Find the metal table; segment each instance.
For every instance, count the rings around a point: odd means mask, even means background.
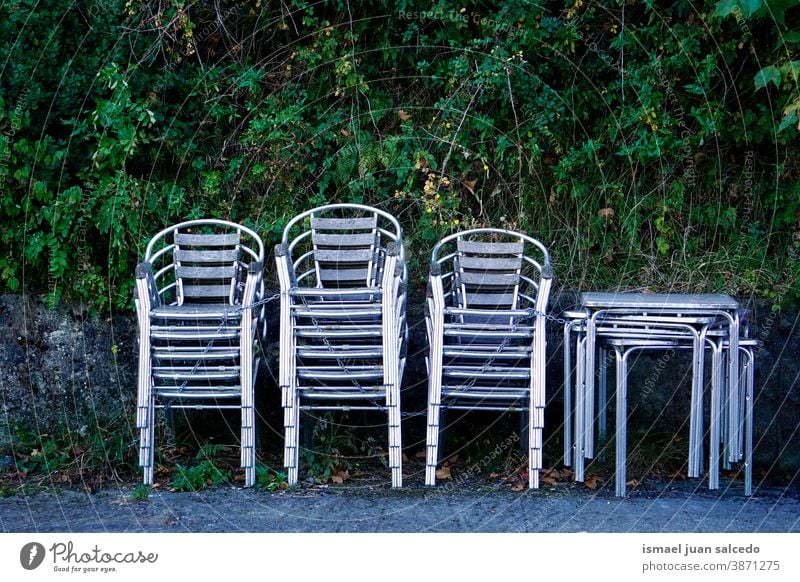
[[[722,389],[726,397],[727,412],[726,451],[729,462],[736,462],[740,458],[739,377],[739,329],[738,302],[729,296],[722,294],[671,294],[588,292],[581,295],[581,305],[588,313],[585,325],[585,394],[593,395],[598,320],[609,316],[626,318],[641,325],[659,316],[692,316],[711,317],[726,335],[729,348],[727,389]],[[693,351],[692,417],[690,425],[689,477],[698,477],[702,469],[702,421],[705,336],[708,327],[698,330]],[[590,453],[592,436],[588,435]],[[576,447],[584,444],[576,440]]]

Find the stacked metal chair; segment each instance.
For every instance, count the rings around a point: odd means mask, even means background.
[[[137,427],[140,431],[139,464],[144,470],[144,484],[152,484],[154,476],[155,409],[237,409],[241,411],[241,465],[245,472],[245,485],[252,486],[255,480],[255,428],[254,385],[261,358],[256,342],[265,336],[266,328],[263,305],[254,307],[262,298],[264,290],[263,273],[264,245],[256,233],[246,227],[222,220],[208,219],[183,222],[160,231],[147,245],[144,259],[136,268],[135,302],[138,318],[139,353]]]
[[[332,410],[381,410],[388,414],[388,454],[394,488],[402,486],[400,387],[407,345],[406,308],[407,273],[401,226],[394,217],[382,210],[358,204],[335,204],[312,209],[293,218],[285,228],[282,241],[275,249],[281,292],[280,366],[279,379],[284,410],[285,458],[289,485],[298,480],[300,411]]]
[[[553,276],[549,253],[542,243],[524,234],[503,229],[483,228],[456,233],[442,240],[433,248],[426,302],[426,320],[429,349],[427,361],[429,378],[426,468],[426,485],[435,485],[437,464],[439,460],[440,416],[443,410],[469,410],[516,411],[527,414],[527,433],[529,488],[538,488],[539,471],[542,466],[542,455],[545,396],[545,317]]]

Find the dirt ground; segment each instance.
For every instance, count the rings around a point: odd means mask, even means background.
[[[385,486],[319,485],[272,492],[229,487],[214,488],[191,494],[154,490],[144,502],[132,499],[133,486],[108,487],[94,494],[73,490],[49,491],[0,499],[0,532],[15,532],[800,532],[800,492],[795,487],[759,486],[751,498],[743,497],[741,482],[723,482],[720,491],[709,492],[704,483],[693,481],[651,482],[619,500],[613,496],[613,487],[602,486],[595,491],[569,482],[533,491],[513,492],[506,487],[474,486],[426,488],[415,484],[395,491]]]

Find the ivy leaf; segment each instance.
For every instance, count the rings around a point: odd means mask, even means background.
[[[722,0],[716,4],[715,15],[723,18],[733,13],[739,6],[739,0]]]
[[[739,0],[739,4],[744,16],[748,17],[752,15],[761,8],[762,4],[764,3],[763,0]]]
[[[800,42],[800,30],[792,30],[784,33],[780,36],[776,44],[776,50],[783,46],[787,44],[795,44]]]
[[[786,63],[780,67],[780,72],[788,78],[792,78],[793,80],[797,81],[800,74],[800,60],[799,60]]]
[[[766,87],[768,83],[773,82],[779,89],[781,81],[781,74],[779,69],[774,66],[769,66],[761,69],[754,77],[754,82],[756,90]]]
[[[783,131],[787,128],[797,123],[798,121],[798,115],[795,109],[788,114],[784,117],[781,123],[778,128],[779,133]]]

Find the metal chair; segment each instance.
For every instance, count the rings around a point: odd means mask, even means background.
[[[527,414],[529,488],[538,488],[539,470],[542,466],[542,455],[545,396],[545,317],[553,275],[548,249],[538,241],[524,234],[501,229],[483,228],[456,233],[441,240],[433,249],[428,287],[426,320],[429,348],[427,361],[429,378],[426,485],[435,485],[437,464],[439,460],[440,414],[445,409],[466,410],[517,411]]]
[[[239,409],[241,413],[241,464],[245,472],[245,485],[252,486],[255,480],[255,428],[254,383],[262,357],[255,343],[266,334],[265,309],[252,306],[264,297],[263,273],[264,245],[255,232],[243,226],[222,220],[208,219],[183,222],[160,231],[147,245],[144,259],[136,268],[135,301],[138,319],[139,368],[138,373],[137,426],[140,432],[139,463],[144,472],[144,484],[152,484],[154,475],[155,409]]]
[[[309,210],[293,218],[285,228],[282,241],[275,249],[281,296],[280,384],[284,409],[285,457],[289,485],[297,482],[299,467],[299,427],[301,410],[382,410],[388,413],[389,464],[394,488],[402,486],[400,387],[407,345],[406,306],[407,273],[401,227],[394,217],[382,210],[358,204],[333,204]]]

